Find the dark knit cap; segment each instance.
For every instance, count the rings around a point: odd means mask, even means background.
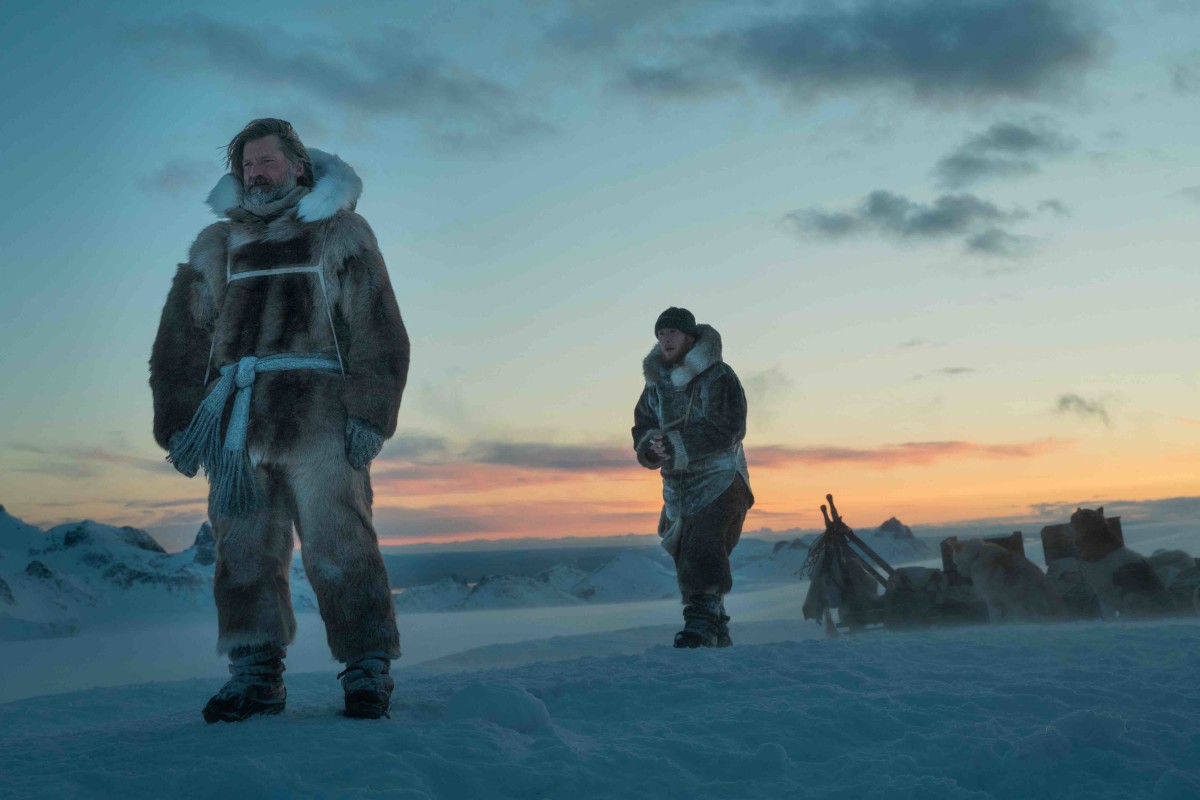
[[[666,328],[675,328],[683,333],[698,336],[697,326],[694,316],[688,309],[671,307],[660,314],[655,324],[655,336],[660,331]]]

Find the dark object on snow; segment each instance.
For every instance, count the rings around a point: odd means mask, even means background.
[[[241,721],[258,714],[267,715],[279,714],[284,710],[286,701],[286,688],[283,683],[282,674],[285,668],[283,660],[287,652],[281,647],[268,646],[249,650],[238,648],[232,652],[229,670],[233,677],[208,702],[202,712],[207,723]]]
[[[942,569],[914,566],[893,569],[846,526],[827,494],[831,513],[822,505],[827,530],[813,545],[799,575],[813,580],[803,607],[804,617],[825,625],[827,634],[834,637],[840,627],[857,633],[870,627],[909,628],[949,624],[988,624],[988,610],[968,576],[959,572],[953,554],[957,536],[941,541]],[[1181,551],[1158,551],[1147,559],[1125,560],[1111,570],[1112,591],[1136,601],[1122,616],[1149,617],[1200,613],[1200,561]],[[1080,557],[1076,532],[1069,524],[1044,527],[1041,538],[1051,588],[1064,603],[1067,619],[1093,619],[1101,616],[1101,606],[1095,590],[1081,574],[1094,563]],[[1126,551],[1119,517],[1106,518],[1105,559],[1115,559]],[[1024,536],[1019,532],[981,539],[1024,556]],[[875,582],[885,585],[882,598],[875,596]],[[838,609],[836,625],[830,610]],[[875,565],[888,575],[885,581]]]
[[[1075,532],[1069,523],[1044,526],[1040,534],[1047,571],[1047,577],[1055,591],[1063,600],[1069,616],[1078,619],[1097,619],[1101,617],[1101,607],[1095,592],[1088,586],[1082,574],[1081,563],[1075,541]],[[1110,529],[1124,542],[1119,517],[1109,517],[1107,521]]]
[[[839,624],[854,630],[863,630],[868,624],[881,622],[883,607],[878,597],[876,584],[887,586],[888,580],[867,560],[868,556],[890,577],[896,572],[882,557],[862,541],[842,519],[836,508],[831,494],[826,494],[827,506],[821,507],[827,530],[812,546],[799,574],[811,578],[811,585],[803,606],[804,618],[822,622],[829,609],[838,608]]]
[[[821,506],[827,530],[813,545],[800,574],[811,578],[812,582],[803,607],[804,617],[824,624],[829,635],[837,635],[837,628],[847,628],[853,633],[880,626],[905,628],[941,623],[987,622],[986,606],[973,592],[969,580],[952,569],[940,570],[922,567],[893,568],[846,525],[837,510],[831,495],[826,495],[829,507]],[[1022,551],[1020,534],[990,540]],[[834,625],[830,611],[838,609],[838,622]],[[883,596],[879,597],[877,584],[884,587]],[[949,546],[943,542],[943,553]]]

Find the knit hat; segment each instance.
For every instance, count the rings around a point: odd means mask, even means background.
[[[698,336],[697,326],[694,316],[688,309],[671,307],[660,314],[655,324],[655,336],[660,331],[666,328],[674,328],[683,333]]]

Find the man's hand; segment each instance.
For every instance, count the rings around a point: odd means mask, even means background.
[[[351,466],[355,469],[361,469],[369,463],[378,455],[384,443],[384,438],[378,429],[358,417],[348,417],[346,428],[346,457]]]
[[[184,431],[178,431],[170,435],[169,444],[169,452],[174,453],[178,452],[178,443],[180,439],[184,434]],[[172,465],[175,469],[186,477],[191,478],[197,474],[197,469],[193,468],[189,470],[185,470],[179,463],[172,461]]]
[[[657,434],[651,438],[649,445],[649,449],[654,459],[663,464],[670,461],[674,456],[674,448],[669,439],[665,438],[665,434]]]

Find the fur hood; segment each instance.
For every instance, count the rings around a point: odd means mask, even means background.
[[[314,222],[333,217],[339,210],[353,210],[362,192],[362,182],[354,170],[337,156],[314,148],[307,148],[312,165],[315,186],[298,202],[297,217],[301,222]],[[229,211],[240,206],[243,198],[243,188],[240,181],[231,173],[227,173],[217,183],[208,195],[207,204],[218,217],[227,217]]]
[[[670,381],[675,388],[683,388],[697,376],[715,364],[722,361],[722,342],[720,334],[708,324],[698,324],[697,329],[697,340],[682,362],[670,369]],[[643,372],[647,386],[656,385],[667,367],[656,344],[643,361]]]

